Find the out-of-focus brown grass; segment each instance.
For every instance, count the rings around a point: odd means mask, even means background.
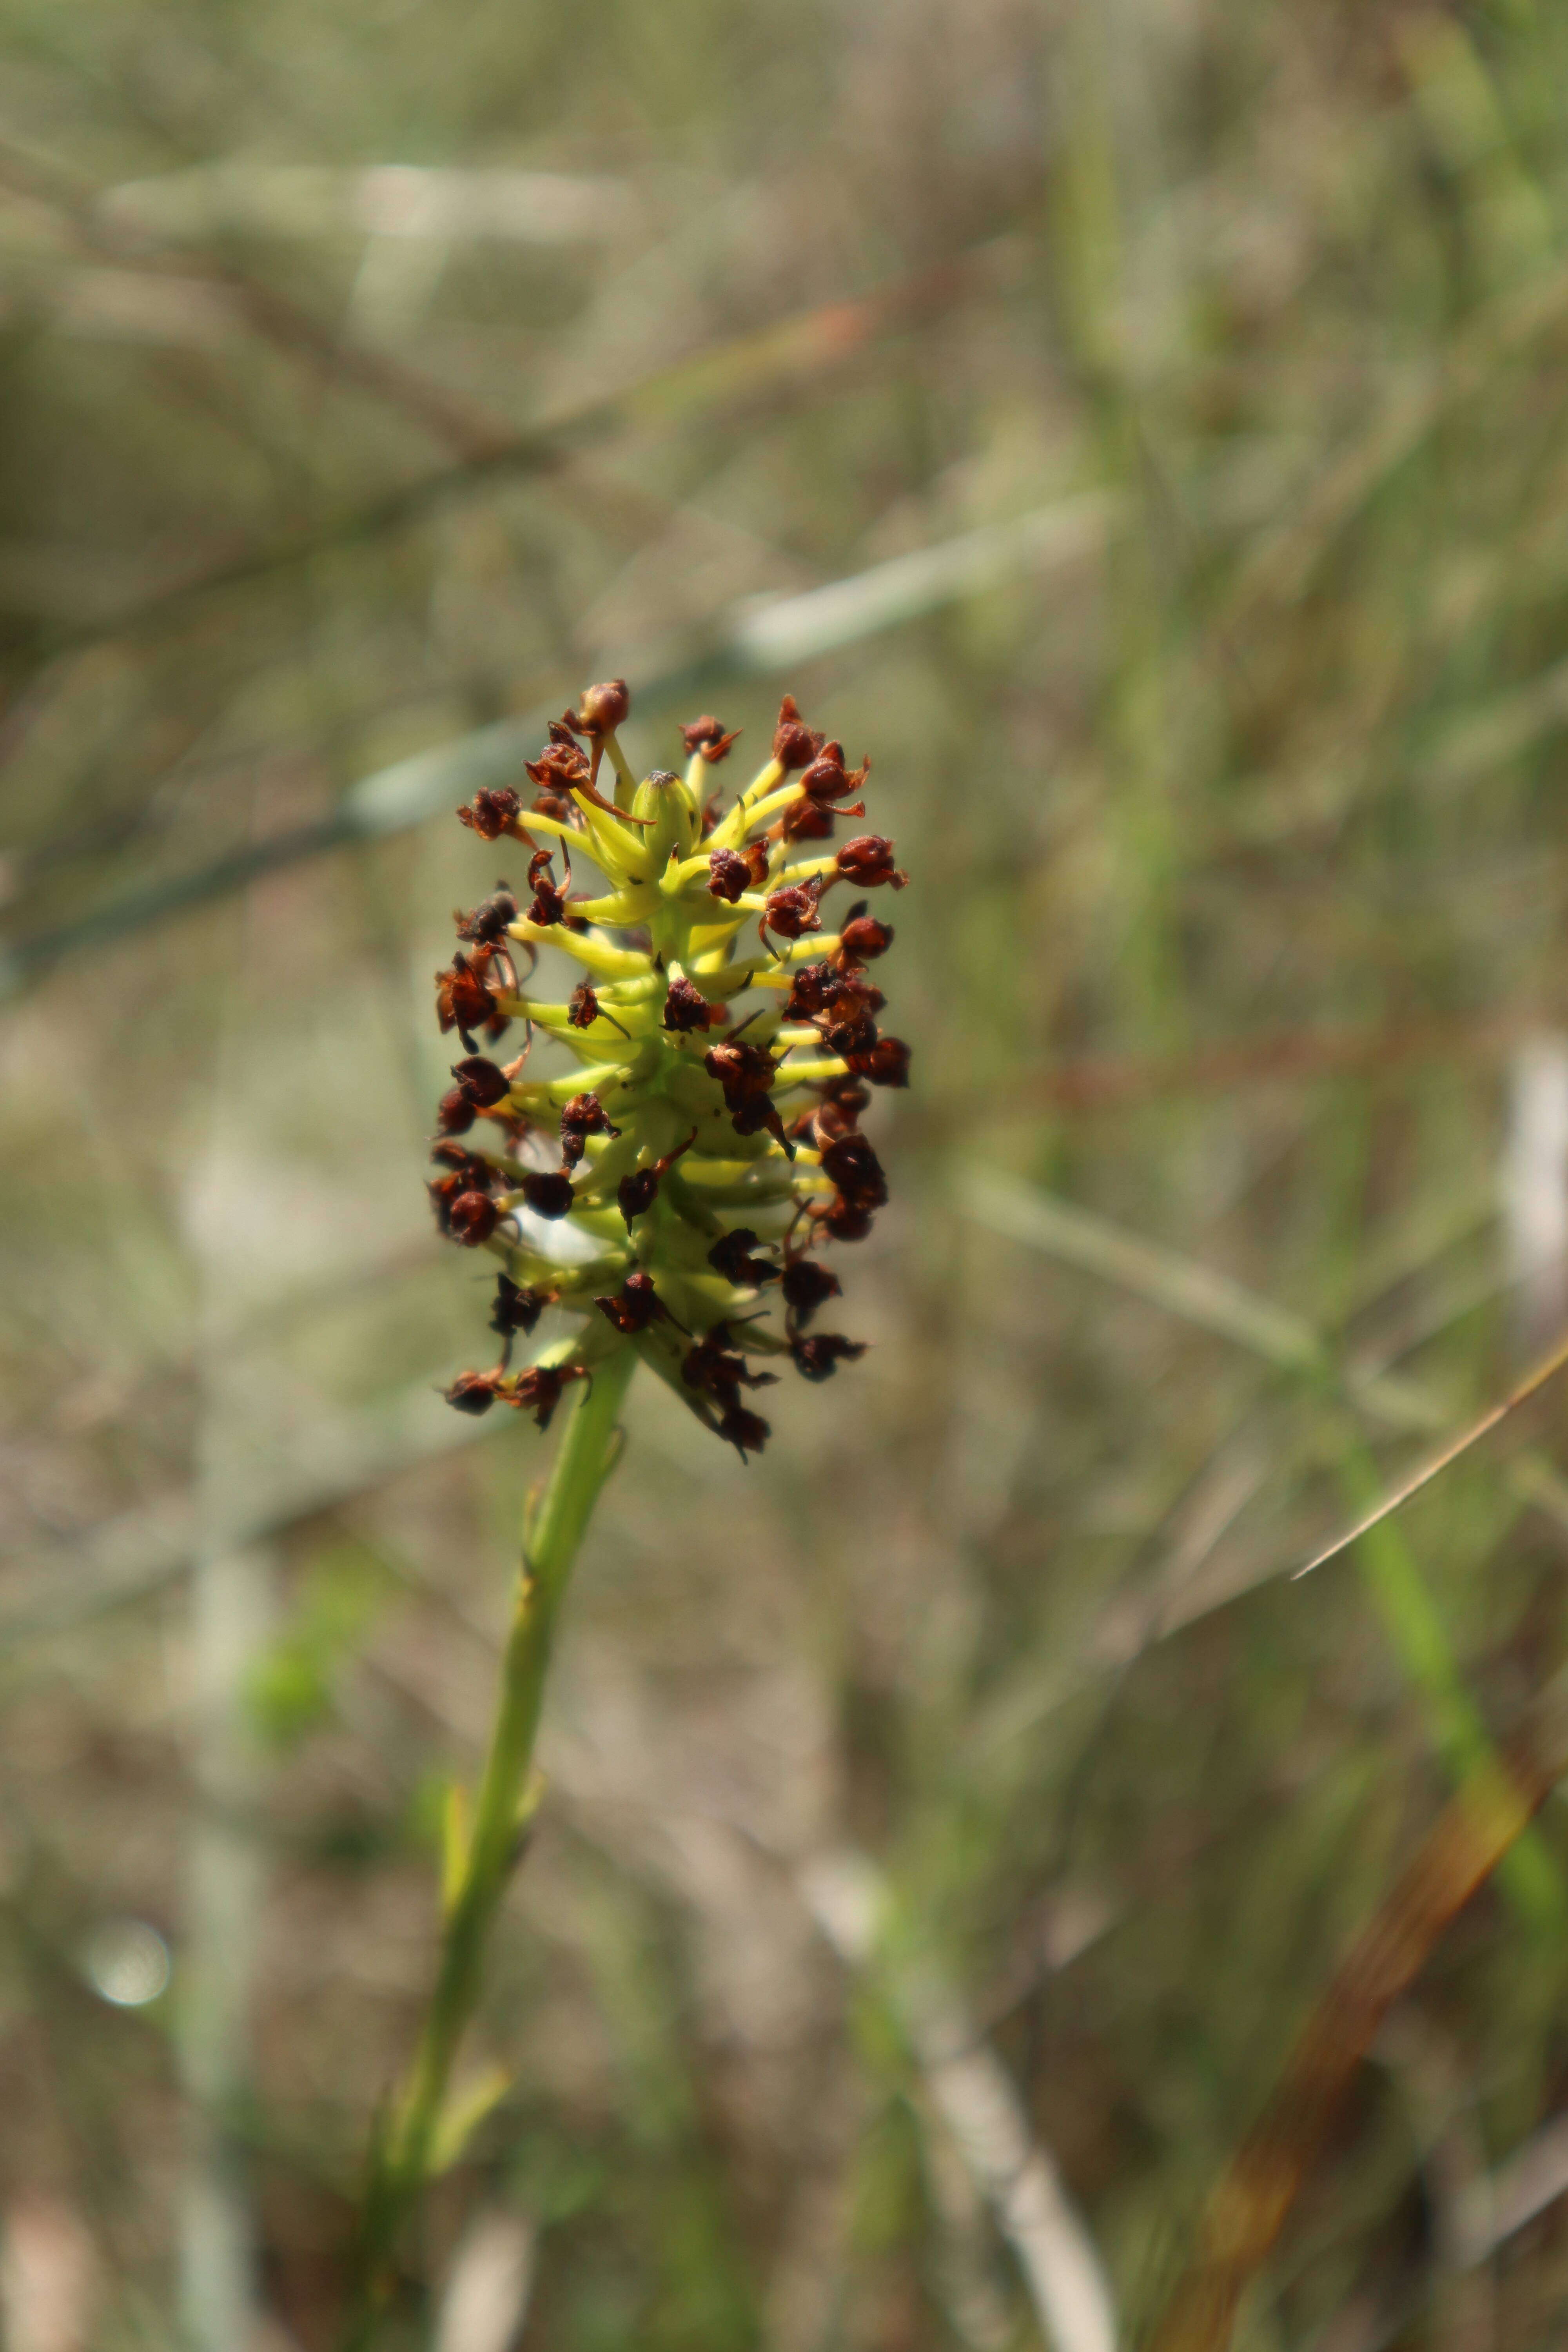
[[[362,779],[617,673],[692,689],[758,745],[784,688],[875,768],[878,812],[911,872],[886,983],[916,1083],[877,1112],[895,1202],[847,1272],[845,1328],[876,1344],[830,1391],[782,1391],[769,1454],[747,1468],[644,1392],[570,1604],[544,1748],[552,1789],[497,1951],[482,2039],[515,2082],[437,2199],[410,2279],[406,2340],[468,2352],[484,2277],[530,2347],[879,2351],[1038,2342],[1049,2303],[934,2058],[932,2016],[968,2018],[1100,2251],[1129,2342],[1152,2325],[1300,2032],[1450,1801],[1457,1715],[1502,1749],[1563,1653],[1562,1399],[1455,1470],[1398,1521],[1400,1554],[1285,1580],[1374,1483],[1478,1409],[1562,1316],[1563,1006],[1568,26],[1546,6],[872,5],[195,7],[10,7],[0,105],[0,736],[6,941],[4,1055],[0,1768],[0,2304],[19,2346],[170,2343],[207,2210],[239,2228],[258,2346],[332,2344],[359,2150],[428,1984],[438,1792],[483,1737],[521,1496],[546,1458],[531,1429],[457,1426],[433,1392],[473,1352],[481,1290],[429,1231],[420,1181],[441,1053],[428,978],[495,864],[447,816],[268,867],[279,836],[310,848]],[[1566,2095],[1559,1933],[1568,1848],[1548,1803],[1530,1880],[1487,1883],[1398,1996],[1238,2312],[1247,2347],[1551,2342],[1568,2307],[1561,2209],[1512,2190]],[[997,1230],[979,1179],[1002,1174],[1099,1219],[1095,1248]],[[853,581],[784,671],[740,651],[763,601]],[[879,1932],[837,1935],[811,1890],[850,1855],[887,1890]],[[1194,1316],[1174,1261],[1237,1285],[1288,1323]],[[223,2091],[204,2131],[183,2096],[200,2044]],[[676,748],[666,700],[627,735],[650,762]],[[1004,529],[1068,512],[1056,553]],[[1288,1324],[1322,1355],[1248,1343]]]

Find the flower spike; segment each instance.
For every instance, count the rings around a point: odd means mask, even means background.
[[[633,774],[618,739],[631,705],[624,680],[588,688],[526,771],[539,795],[529,814],[510,786],[480,793],[458,814],[482,841],[510,835],[531,851],[524,894],[503,883],[456,922],[460,945],[437,983],[438,1018],[465,1045],[437,1108],[431,1199],[442,1234],[501,1262],[490,1327],[501,1342],[494,1370],[462,1373],[446,1394],[468,1414],[505,1403],[547,1423],[566,1386],[634,1349],[743,1461],[764,1447],[769,1425],[742,1394],[773,1382],[771,1360],[817,1383],[864,1352],[858,1341],[808,1328],[841,1283],[819,1260],[822,1244],[862,1239],[889,1192],[879,1157],[859,1126],[873,1087],[907,1084],[909,1048],[877,1025],[885,1000],[867,971],[892,944],[892,929],[857,900],[834,933],[824,919],[834,885],[903,887],[890,840],[864,834],[793,865],[802,845],[831,839],[838,816],[861,815],[869,761],[857,767],[784,697],[768,761],[722,815],[705,779],[737,739],[710,715],[681,727],[689,772]],[[573,959],[583,975],[549,1003],[530,992],[541,948]],[[574,1319],[526,1370],[511,1369],[515,1341],[531,1337],[548,1307]],[[525,1054],[504,1066],[478,1048],[516,1020],[526,1024]],[[573,894],[573,858],[590,860],[605,876],[601,896]],[[539,1040],[569,1058],[558,1074],[541,1074],[526,1050]]]

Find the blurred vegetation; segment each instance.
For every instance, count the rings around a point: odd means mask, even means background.
[[[783,688],[876,769],[876,812],[911,872],[886,983],[916,1080],[876,1113],[895,1203],[845,1271],[845,1328],[876,1345],[830,1391],[783,1390],[766,1458],[744,1467],[645,1384],[574,1591],[543,1748],[552,1787],[497,1951],[482,2039],[514,2080],[437,2197],[405,2314],[408,2345],[874,2352],[1043,2341],[1039,2284],[952,2116],[930,2001],[968,2017],[1093,2233],[1131,2342],[1160,2310],[1210,2189],[1279,2077],[1295,2033],[1450,1794],[1561,1662],[1568,1522],[1555,1391],[1361,1550],[1298,1584],[1287,1573],[1430,1442],[1484,1404],[1565,1312],[1563,731],[1568,727],[1568,16],[1536,0],[1289,8],[1258,0],[684,0],[661,7],[10,0],[0,93],[0,662],[6,940],[0,1368],[6,1401],[0,1719],[0,2301],[15,2347],[165,2346],[203,2310],[203,2229],[233,2222],[257,2348],[334,2343],[363,2140],[429,1982],[439,1788],[482,1741],[521,1501],[549,1442],[447,1414],[434,1391],[474,1355],[481,1289],[432,1234],[420,1186],[442,1050],[429,979],[493,863],[450,819],[446,765],[353,795],[412,754],[492,760],[594,676],[632,680],[634,753],[668,761],[675,717],[711,706],[759,746]],[[1568,2317],[1563,1945],[1568,1830],[1552,1804],[1396,2003],[1237,2326],[1247,2347],[1548,2345]],[[881,1874],[880,1929],[834,1933],[824,1863],[849,1853]],[[473,2281],[510,2246],[501,2320],[480,2333]]]

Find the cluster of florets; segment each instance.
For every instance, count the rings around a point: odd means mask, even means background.
[[[688,770],[634,777],[616,738],[630,706],[625,683],[591,687],[526,772],[536,792],[530,807],[511,787],[483,791],[457,814],[483,841],[514,840],[530,855],[524,891],[504,883],[456,923],[461,944],[437,980],[437,1017],[465,1047],[440,1103],[431,1195],[442,1232],[502,1261],[490,1324],[501,1344],[494,1370],[463,1374],[446,1393],[458,1410],[529,1409],[544,1427],[568,1383],[585,1379],[616,1350],[631,1346],[706,1424],[746,1454],[762,1450],[769,1425],[743,1398],[776,1377],[748,1360],[787,1360],[808,1380],[825,1380],[863,1347],[814,1322],[841,1285],[819,1257],[823,1244],[861,1240],[888,1194],[881,1165],[858,1124],[873,1087],[907,1085],[909,1047],[877,1026],[885,1000],[868,974],[894,935],[860,898],[828,932],[822,904],[834,887],[902,888],[890,841],[867,834],[803,856],[799,845],[833,840],[839,818],[863,815],[868,761],[856,769],[784,698],[769,761],[724,813],[710,786],[737,738],[708,716],[682,729]],[[512,1369],[515,1340],[531,1334],[547,1307],[579,1310],[587,1321],[525,1369]],[[584,972],[562,1002],[527,993],[542,948],[563,950]],[[530,1068],[541,1034],[567,1048],[580,1066],[557,1077]],[[594,860],[609,887],[598,897],[573,893],[573,854]],[[521,1023],[522,1051],[504,1063],[485,1051]],[[489,1149],[471,1139],[480,1120],[490,1123]],[[759,1001],[737,1019],[737,1000],[751,990]]]

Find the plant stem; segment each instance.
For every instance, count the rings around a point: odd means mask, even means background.
[[[584,1532],[611,1466],[616,1421],[637,1356],[628,1345],[600,1364],[574,1397],[545,1492],[525,1533],[513,1619],[502,1664],[500,1698],[468,1842],[455,1874],[449,1864],[440,1965],[405,2084],[373,2149],[363,2219],[360,2309],[346,2340],[353,2352],[369,2344],[390,2289],[395,2241],[430,2172],[454,2058],[480,1992],[485,1945],[519,1856],[529,1811],[532,1757],[557,1612]]]

